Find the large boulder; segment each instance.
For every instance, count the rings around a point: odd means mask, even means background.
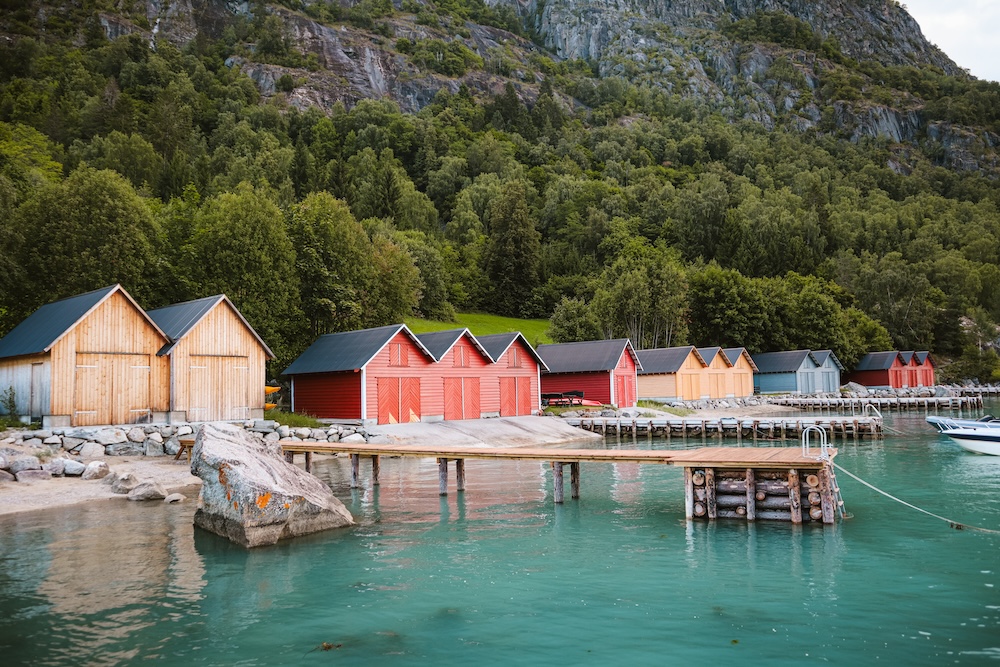
[[[166,498],[166,492],[161,484],[155,480],[151,479],[147,479],[138,483],[127,495],[128,500],[137,501],[158,500],[162,500]]]
[[[195,525],[246,547],[253,547],[272,544],[279,540],[329,529],[353,525],[353,519],[345,507],[319,479],[284,460],[277,446],[256,439],[237,426],[220,422],[206,424],[199,430],[192,453],[191,472],[203,481],[194,520]]]

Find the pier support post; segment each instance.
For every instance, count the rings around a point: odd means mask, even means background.
[[[790,506],[791,520],[793,524],[802,524],[801,498],[801,491],[798,471],[795,469],[789,469],[788,474],[788,489]]]
[[[306,451],[305,454],[305,470],[307,473],[311,473],[312,465],[312,461],[313,453]]]
[[[746,519],[751,522],[756,520],[756,495],[755,472],[753,468],[746,468]]]
[[[359,478],[360,454],[350,454],[351,462],[351,488],[359,488]]]
[[[551,464],[553,469],[553,482],[554,502],[558,504],[563,503],[564,499],[563,468],[562,462],[553,461]]]
[[[829,470],[825,469],[819,472],[822,519],[824,524],[834,524],[836,519],[835,510],[835,504]]]
[[[437,459],[439,471],[439,495],[443,496],[447,495],[447,482],[448,458],[439,458]]]
[[[689,467],[684,467],[684,482],[685,504],[685,515],[687,520],[692,520],[694,507],[694,497],[692,475],[692,469]]]
[[[463,493],[465,489],[465,459],[455,459],[456,475],[456,490]]]
[[[580,495],[580,462],[574,462],[570,463],[571,475],[571,497],[574,499],[579,499]]]
[[[705,483],[706,495],[707,513],[709,519],[717,519],[717,512],[716,487],[715,472],[715,468],[705,467]]]
[[[380,455],[372,455],[372,482],[373,486],[379,486],[380,468]]]
[[[285,451],[287,452],[284,452],[284,457],[285,461],[291,464],[295,463],[294,462],[294,452],[289,451]]]

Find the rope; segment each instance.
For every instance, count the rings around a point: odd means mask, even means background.
[[[869,488],[903,505],[923,513],[932,517],[949,523],[950,527],[960,531],[966,529],[995,534],[1000,534],[1000,530],[991,529],[964,524],[930,512],[898,498],[878,488],[835,463],[831,462],[834,467]]]

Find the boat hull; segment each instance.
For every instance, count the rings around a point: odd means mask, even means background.
[[[1000,420],[991,416],[977,420],[967,419],[959,419],[934,415],[930,415],[925,418],[926,422],[933,425],[940,431],[957,428],[963,428],[978,429],[983,428],[1000,429]]]
[[[942,432],[965,450],[980,454],[1000,456],[1000,431],[992,432],[996,429],[950,429]]]

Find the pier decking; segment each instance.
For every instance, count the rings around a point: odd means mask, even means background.
[[[888,410],[899,411],[928,411],[975,409],[984,407],[982,393],[948,397],[892,397],[888,396],[815,398],[809,397],[787,397],[771,399],[773,404],[812,410],[863,413],[867,406],[875,407],[880,411]]]
[[[799,523],[812,520],[832,524],[843,506],[832,465],[837,449],[827,449],[827,459],[804,454],[801,447],[705,447],[687,450],[572,449],[525,447],[490,448],[462,446],[382,445],[363,443],[315,443],[280,441],[280,445],[289,461],[298,453],[305,453],[307,471],[311,470],[313,453],[341,453],[351,455],[351,487],[359,486],[361,456],[372,457],[372,485],[378,485],[381,456],[434,458],[439,462],[439,494],[447,495],[448,460],[455,461],[457,491],[465,491],[465,459],[550,461],[553,468],[554,501],[563,503],[563,468],[570,465],[572,498],[579,498],[580,462],[631,463],[669,465],[684,467],[686,515],[688,519],[745,518],[748,522],[758,519],[781,520]]]

